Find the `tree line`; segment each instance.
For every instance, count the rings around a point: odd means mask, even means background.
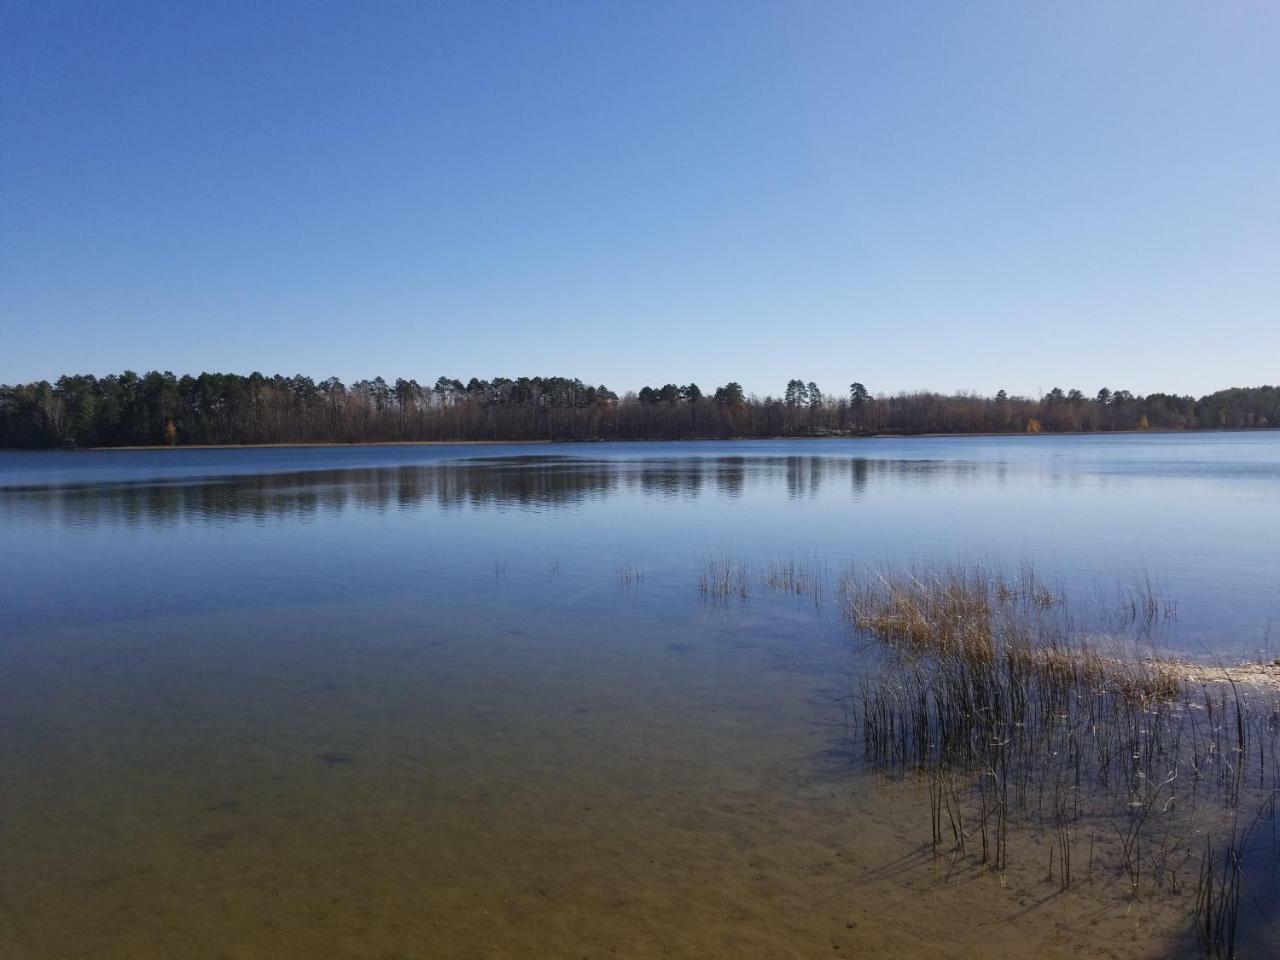
[[[203,373],[197,376],[127,371],[109,376],[69,375],[56,380],[0,387],[0,447],[33,448],[104,446],[408,441],[587,440],[834,436],[939,433],[1014,433],[1261,428],[1280,425],[1280,386],[1227,389],[1201,397],[1104,389],[1092,396],[1058,387],[1040,397],[912,392],[874,395],[859,381],[833,396],[808,379],[791,379],[779,397],[749,395],[734,381],[705,393],[697,384],[650,386],[620,396],[606,387],[564,377],[532,377],[459,380],[441,377],[428,387],[413,379],[343,381],[282,375]]]

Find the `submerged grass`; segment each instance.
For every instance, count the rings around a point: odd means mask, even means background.
[[[1035,833],[1048,844],[1048,875],[1063,891],[1081,881],[1080,862],[1087,842],[1084,881],[1123,879],[1130,897],[1183,893],[1187,880],[1195,882],[1194,925],[1206,956],[1235,957],[1250,860],[1258,859],[1260,825],[1268,822],[1275,837],[1277,785],[1280,781],[1280,702],[1274,688],[1248,686],[1231,678],[1190,680],[1181,665],[1136,652],[1155,624],[1174,611],[1147,584],[1124,605],[1098,613],[1097,630],[1075,621],[1062,599],[1039,583],[1030,568],[1011,578],[973,565],[847,577],[841,591],[845,615],[858,633],[873,640],[887,654],[884,671],[864,679],[856,692],[864,761],[886,775],[923,780],[929,791],[932,848],[1002,872],[1009,867],[1014,832]],[[1274,841],[1268,857],[1273,870],[1280,856]]]
[[[618,575],[619,587],[628,588],[643,581],[645,573],[643,563],[628,559],[623,562],[619,568]]]
[[[826,565],[818,559],[806,560],[793,557],[769,559],[760,569],[758,578],[753,578],[747,564],[727,557],[710,557],[698,573],[697,590],[704,599],[723,600],[734,598],[745,600],[752,596],[753,587],[757,587],[767,593],[786,595],[809,600],[816,606],[821,605],[829,578]]]
[[[784,559],[774,558],[766,562],[761,573],[761,585],[768,591],[779,594],[788,594],[800,598],[808,598],[816,605],[821,604],[827,579],[826,565],[816,559],[800,559],[793,556]]]
[[[727,558],[709,558],[699,576],[698,585],[699,594],[706,598],[717,600],[726,600],[734,597],[744,600],[750,595],[750,579],[745,564],[735,562]]]

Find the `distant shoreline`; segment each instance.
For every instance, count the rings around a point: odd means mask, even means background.
[[[848,395],[823,393],[815,383],[790,380],[782,397],[749,395],[734,381],[705,394],[696,384],[649,386],[623,394],[564,376],[454,380],[441,377],[432,387],[405,380],[361,380],[348,387],[333,377],[318,384],[312,378],[203,373],[196,377],[152,371],[142,376],[129,372],[102,378],[79,375],[0,388],[0,449],[312,446],[410,443],[563,442],[859,438],[871,436],[996,436],[1254,429],[1280,426],[1280,385],[1230,388],[1198,397],[1160,393],[1138,396],[1127,390],[1100,390],[1095,397],[1056,388],[1039,398],[922,391],[872,395],[863,384],[851,383]]]

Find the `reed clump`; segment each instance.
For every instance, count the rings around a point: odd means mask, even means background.
[[[849,624],[884,653],[884,670],[863,679],[856,692],[862,760],[885,775],[919,779],[929,786],[931,843],[934,850],[1004,872],[1017,851],[1048,848],[1048,877],[1063,890],[1094,877],[1123,880],[1129,895],[1184,895],[1187,878],[1197,878],[1194,901],[1197,932],[1207,955],[1235,956],[1248,865],[1259,857],[1280,863],[1280,845],[1275,843],[1277,785],[1280,781],[1280,707],[1275,688],[1253,687],[1231,680],[1190,679],[1181,665],[1135,652],[1168,607],[1151,599],[1095,613],[1096,627],[1078,621],[1058,595],[1037,583],[1030,570],[1013,579],[972,564],[929,571],[883,572],[846,578],[841,593]],[[1271,824],[1272,846],[1265,857],[1257,841],[1262,823]],[[1018,843],[1031,834],[1048,843]],[[1128,623],[1129,634],[1117,633],[1116,623]]]
[[[709,558],[700,573],[698,581],[698,590],[702,597],[715,600],[726,600],[735,597],[743,601],[750,596],[750,580],[746,565],[724,558]]]
[[[768,591],[779,594],[788,594],[800,598],[809,598],[816,606],[821,604],[827,579],[827,567],[819,560],[798,559],[793,556],[785,558],[772,558],[764,564],[760,579],[761,585]]]
[[[618,575],[619,587],[628,588],[643,581],[645,571],[642,563],[628,559],[623,562],[619,568]],[[558,560],[557,562],[557,575],[558,573]]]

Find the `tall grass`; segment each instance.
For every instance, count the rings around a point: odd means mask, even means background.
[[[856,692],[863,761],[885,775],[922,780],[930,793],[930,840],[934,849],[1004,872],[1016,850],[1031,850],[1015,836],[1032,833],[1048,842],[1048,875],[1063,891],[1082,881],[1080,866],[1088,837],[1084,881],[1122,879],[1133,898],[1158,892],[1180,894],[1188,878],[1196,879],[1195,927],[1208,956],[1235,957],[1247,858],[1258,824],[1269,819],[1274,829],[1279,768],[1280,704],[1274,689],[1251,688],[1234,681],[1189,681],[1179,666],[1138,652],[1154,625],[1174,612],[1147,584],[1117,609],[1098,611],[1091,629],[1027,570],[1008,578],[980,566],[959,565],[927,571],[890,572],[846,578],[840,595],[851,627],[885,653],[884,669],[863,679]]]

